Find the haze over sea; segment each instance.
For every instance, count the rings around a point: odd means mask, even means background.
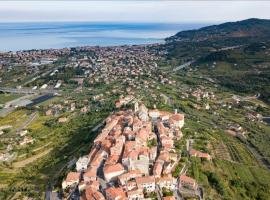
[[[0,23],[0,51],[11,51],[35,49],[43,49],[58,48],[84,46],[103,46],[128,45],[139,44],[160,43],[164,42],[164,38],[171,36],[180,31],[199,28],[207,25],[205,24],[198,24],[194,23],[190,24],[172,24],[150,23],[116,23],[84,22],[68,22],[38,23]]]

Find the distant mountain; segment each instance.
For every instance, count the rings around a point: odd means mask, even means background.
[[[270,20],[262,19],[251,18],[246,20],[234,22],[229,22],[218,25],[214,25],[194,30],[182,31],[173,36],[166,39],[167,42],[178,41],[207,41],[205,40],[211,41],[215,40],[233,38],[231,39],[242,38],[270,38]]]

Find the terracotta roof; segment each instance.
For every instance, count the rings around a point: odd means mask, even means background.
[[[136,180],[137,184],[151,183],[155,183],[155,179],[154,176],[146,176],[142,177],[137,177]]]
[[[208,153],[204,153],[200,151],[193,149],[192,148],[189,152],[190,155],[193,156],[197,156],[201,158],[211,158],[211,157]]]
[[[105,200],[104,196],[98,191],[90,187],[89,187],[85,189],[85,195],[87,200]]]
[[[126,172],[128,173],[123,174],[118,177],[120,179],[129,180],[136,177],[142,176],[142,174],[140,170],[132,170],[130,171]]]
[[[132,190],[131,190],[127,192],[128,196],[136,195],[141,194],[143,195],[143,191],[140,189],[134,189]]]
[[[184,115],[182,114],[174,114],[169,118],[176,121],[180,121],[184,119]]]
[[[66,181],[68,182],[76,180],[79,180],[80,176],[80,173],[78,172],[69,172],[67,175]]]
[[[163,163],[159,162],[156,162],[153,169],[153,174],[156,176],[160,176],[162,172],[163,167]]]
[[[106,160],[105,165],[113,165],[117,163],[120,157],[119,155],[110,155],[108,159]]]
[[[88,168],[84,174],[84,176],[88,177],[92,177],[96,176],[96,172],[97,172],[96,168],[90,168],[92,167]]]
[[[160,177],[158,180],[158,182],[173,182],[174,178],[171,176],[162,176],[164,177]]]
[[[122,171],[124,170],[124,166],[123,168],[122,164],[118,163],[115,165],[111,165],[105,166],[103,170],[105,174],[110,173],[112,173]]]
[[[107,189],[106,190],[106,194],[112,198],[114,199],[121,200],[125,200],[126,198],[126,194],[123,189],[124,188],[119,187],[115,188],[111,187]]]

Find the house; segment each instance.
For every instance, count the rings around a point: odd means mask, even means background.
[[[86,200],[105,200],[105,197],[101,194],[103,193],[101,193],[97,190],[96,190],[91,187],[89,187],[85,189],[85,194]]]
[[[132,171],[128,171],[128,172],[123,174],[119,176],[118,177],[119,181],[121,185],[125,185],[129,180],[134,179],[138,177],[142,177],[143,174],[142,174],[140,170],[130,170]]]
[[[47,115],[45,116],[51,116],[53,113],[52,109],[48,109],[50,110],[47,110],[45,114]]]
[[[184,116],[185,115],[181,114],[176,113],[178,114],[173,114],[169,119],[169,123],[171,128],[176,128],[181,129],[184,125]]]
[[[160,138],[162,146],[163,147],[168,149],[172,149],[174,146],[174,142],[172,138],[168,136],[162,135]]]
[[[160,111],[160,119],[163,121],[168,121],[170,117],[172,114],[169,112],[164,111]]]
[[[85,182],[88,182],[97,180],[97,168],[88,168],[83,175],[83,178]]]
[[[86,187],[90,187],[96,190],[99,190],[100,186],[100,184],[98,180],[92,180],[94,181],[87,182],[83,181],[86,185]]]
[[[149,151],[149,157],[150,161],[154,161],[156,159],[157,155],[157,146],[154,146],[150,148]]]
[[[128,191],[127,194],[128,200],[140,200],[144,199],[144,197],[143,190],[141,189],[133,189],[135,190]]]
[[[113,155],[121,155],[122,153],[125,141],[125,137],[124,136],[120,136],[120,137],[116,139],[116,142],[114,146],[110,148],[110,154]]]
[[[110,155],[106,161],[105,164],[105,166],[110,165],[114,165],[119,161],[120,157],[119,155]]]
[[[155,109],[154,110],[150,110],[148,113],[152,120],[155,120],[159,118],[160,117],[160,113],[159,110]]]
[[[148,116],[148,110],[144,104],[141,104],[138,110],[138,116],[140,120],[144,121],[148,121],[149,117]]]
[[[198,186],[197,185],[196,180],[192,178],[185,175],[180,175],[179,180],[179,187],[186,187],[190,189],[195,189],[193,190],[197,189]]]
[[[104,151],[103,150],[99,150],[95,155],[93,159],[92,160],[89,165],[90,167],[99,168],[101,165],[104,159],[105,158],[106,158],[108,154]]]
[[[144,149],[138,149],[140,150],[139,152],[137,151],[131,152],[129,160],[129,164],[128,166],[129,170],[140,170],[143,174],[148,175],[149,173],[149,166],[150,164],[148,152],[147,150],[148,148]],[[135,156],[132,156],[133,153],[135,153]]]
[[[125,170],[122,164],[119,163],[115,165],[108,165],[103,168],[103,170],[106,181],[108,181],[108,182],[112,180],[117,178],[120,175],[126,172],[125,171]]]
[[[120,97],[119,100],[118,99],[115,103],[116,108],[119,108],[123,105],[125,105],[132,101],[134,98],[134,96],[130,95],[129,95],[125,97]]]
[[[78,172],[69,172],[67,175],[66,179],[62,182],[62,188],[65,189],[68,187],[78,184],[80,179],[80,173]]]
[[[32,138],[33,137],[27,136],[23,138],[23,140],[18,143],[21,145],[23,145],[31,143],[32,145],[34,143],[34,139]]]
[[[135,179],[137,184],[138,188],[146,191],[147,192],[151,192],[155,191],[155,180],[154,176],[145,176],[143,177],[138,177]]]
[[[162,173],[164,161],[156,161],[154,165],[153,172],[154,177],[160,177]]]
[[[64,123],[68,121],[68,118],[66,117],[60,117],[58,120],[59,123]]]
[[[17,134],[21,136],[21,137],[25,136],[28,132],[28,130],[22,130],[17,133]]]
[[[127,198],[126,192],[124,191],[122,187],[116,187],[118,188],[111,187],[109,188],[107,188],[105,192],[106,194],[106,199],[109,200],[126,200]]]
[[[127,191],[129,191],[137,188],[137,184],[135,180],[130,180],[126,183],[125,187]]]
[[[82,156],[84,157],[80,157],[76,163],[76,169],[79,173],[79,171],[83,171],[87,169],[89,163],[89,159],[88,156]]]
[[[202,158],[209,160],[213,159],[212,158],[208,153],[204,153],[194,149],[192,149],[189,151],[189,155],[192,156]]]
[[[165,188],[170,190],[174,190],[175,188],[175,182],[176,182],[174,178],[171,176],[163,176],[165,177],[157,178],[156,180],[156,184],[160,186],[160,188]]]

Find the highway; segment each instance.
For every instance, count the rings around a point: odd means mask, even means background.
[[[197,60],[193,60],[188,62],[187,62],[181,65],[176,67],[176,68],[173,69],[173,72],[175,72],[189,66],[195,62]]]
[[[59,93],[60,91],[61,90],[49,89],[40,89],[34,90],[30,88],[14,88],[4,87],[0,87],[0,91],[2,92],[9,93],[26,94],[39,94],[37,93],[45,94],[50,93],[54,94],[55,93]]]

